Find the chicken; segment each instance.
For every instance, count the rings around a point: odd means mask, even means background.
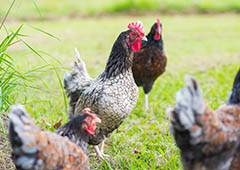
[[[104,158],[103,147],[105,138],[110,136],[111,133],[120,126],[122,122],[126,119],[135,106],[139,95],[138,89],[134,81],[132,71],[132,61],[134,56],[133,54],[141,48],[141,40],[146,38],[143,31],[143,24],[139,22],[128,24],[129,30],[120,33],[113,46],[105,68],[104,72],[95,79],[92,79],[87,72],[85,64],[81,59],[77,51],[78,63],[74,63],[72,71],[65,74],[64,81],[64,87],[66,90],[66,95],[70,98],[68,111],[71,118],[75,114],[79,113],[80,110],[87,107],[92,109],[98,115],[102,122],[96,129],[96,133],[90,136],[89,144],[93,145],[98,157]],[[101,143],[101,150],[97,145]]]
[[[72,142],[66,137],[59,136],[56,133],[43,131],[38,127],[34,125],[30,119],[29,119],[25,109],[22,105],[13,105],[10,113],[9,120],[9,138],[11,143],[12,149],[12,158],[15,165],[17,169],[34,170],[46,169],[79,170],[90,170],[90,165],[88,161],[88,157],[80,147]],[[84,110],[82,114],[75,117],[67,124],[65,126],[73,123],[74,121],[76,126],[72,128],[78,128],[79,133],[74,133],[68,136],[72,139],[81,137],[82,144],[89,134],[94,134],[96,123],[101,121],[96,114],[91,114],[88,110]]]
[[[157,21],[152,27],[148,35],[147,36],[148,41],[146,42],[142,42],[142,46],[140,50],[134,54],[133,65],[132,70],[133,68],[133,75],[137,86],[142,86],[145,94],[145,108],[147,111],[148,107],[148,94],[151,90],[154,84],[154,82],[159,76],[165,72],[165,70],[167,62],[167,58],[165,52],[164,53],[162,34],[162,26],[159,19],[157,19]]]
[[[88,146],[89,136],[95,133],[96,125],[96,123],[101,123],[101,121],[96,114],[92,113],[91,109],[89,108],[85,108],[84,110],[83,108],[82,114],[78,114],[74,117],[67,123],[63,126],[59,128],[54,132],[64,137],[66,137],[74,143],[80,146],[85,153],[86,154],[88,155]],[[87,124],[83,124],[83,118]],[[91,115],[91,117],[88,116]]]
[[[171,131],[174,136],[177,145],[181,151],[181,160],[185,170],[229,170],[231,165],[231,170],[236,170],[240,167],[239,156],[239,151],[238,149],[240,141],[240,70],[239,70],[234,82],[232,92],[226,104],[223,105],[214,111],[204,102],[203,96],[198,83],[194,78],[188,76],[186,83],[186,87],[176,93],[176,100],[177,104],[175,108],[171,108],[167,111],[170,116],[171,122]]]

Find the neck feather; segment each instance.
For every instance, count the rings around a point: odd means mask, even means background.
[[[154,37],[155,34],[154,31],[151,30],[146,37],[147,37],[148,41],[147,40],[147,44],[156,46],[160,47],[161,50],[163,50],[163,45],[162,34],[160,35],[160,39],[159,40],[155,40]]]
[[[126,42],[119,41],[117,40],[114,44],[107,63],[105,69],[104,73],[101,76],[108,79],[112,77],[114,77],[120,74],[124,74],[128,69],[131,69],[132,65],[133,55],[133,51],[127,46]]]

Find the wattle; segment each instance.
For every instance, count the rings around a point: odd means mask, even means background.
[[[88,129],[88,133],[92,135],[93,134],[95,133],[96,125],[95,124],[91,125],[92,126]]]
[[[132,50],[135,52],[139,51],[141,47],[141,41],[139,40],[135,42],[132,46]]]
[[[96,124],[94,124],[89,127],[85,124],[83,125],[84,129],[88,132],[88,134],[92,135],[95,134]]]
[[[154,40],[159,40],[160,38],[160,34],[156,33],[154,36]]]

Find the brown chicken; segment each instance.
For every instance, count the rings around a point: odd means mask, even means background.
[[[167,63],[167,59],[166,55],[164,51],[162,35],[162,24],[160,24],[160,20],[158,18],[157,21],[152,27],[148,35],[146,36],[148,40],[147,42],[145,41],[142,42],[142,45],[140,50],[134,54],[133,65],[132,70],[133,68],[133,75],[137,86],[142,86],[145,94],[145,108],[148,109],[148,94],[151,90],[153,86],[155,81],[159,76],[165,72],[165,68]]]
[[[176,100],[177,104],[175,108],[171,108],[167,111],[170,116],[171,122],[171,131],[174,136],[177,145],[181,151],[181,160],[185,170],[229,170],[231,165],[231,170],[239,170],[240,164],[239,157],[240,129],[240,69],[234,81],[233,89],[230,96],[226,104],[223,105],[214,111],[204,102],[203,95],[197,82],[193,77],[188,77],[186,83],[186,87],[176,93]]]
[[[10,113],[9,120],[9,137],[12,147],[12,158],[15,165],[17,169],[28,170],[52,169],[65,170],[90,170],[90,165],[88,161],[88,157],[80,147],[74,143],[70,141],[67,137],[63,137],[51,132],[42,131],[39,127],[36,127],[28,117],[25,108],[21,105],[13,105]],[[79,115],[71,120],[70,122],[74,122],[78,124],[73,128],[78,128],[78,131],[82,132],[81,136],[87,136],[89,134],[94,134],[96,126],[96,123],[101,121],[96,114],[91,114],[89,109],[83,111],[83,114]],[[75,137],[77,138],[80,132],[70,135],[71,140]],[[80,140],[86,139],[84,137]]]
[[[71,118],[74,114],[78,114],[80,110],[87,107],[92,109],[99,117],[103,122],[97,126],[96,133],[90,136],[89,145],[95,145],[94,148],[98,156],[102,158],[105,156],[103,150],[104,142],[105,138],[110,136],[113,131],[118,128],[131,112],[135,106],[137,101],[139,92],[133,78],[132,69],[133,54],[141,48],[142,39],[145,39],[143,30],[143,26],[141,22],[137,22],[128,24],[128,30],[121,33],[116,40],[113,46],[105,68],[104,72],[95,79],[93,79],[89,76],[84,63],[77,52],[78,63],[74,63],[72,71],[67,73],[64,78],[64,86],[67,95],[70,99],[69,106],[69,114]],[[101,143],[100,151],[97,145]]]

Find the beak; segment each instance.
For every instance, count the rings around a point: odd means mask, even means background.
[[[141,39],[141,40],[146,41],[148,41],[146,37],[147,36],[143,36]]]
[[[95,123],[99,123],[100,124],[101,123],[101,119],[97,117],[97,118],[94,119]]]

